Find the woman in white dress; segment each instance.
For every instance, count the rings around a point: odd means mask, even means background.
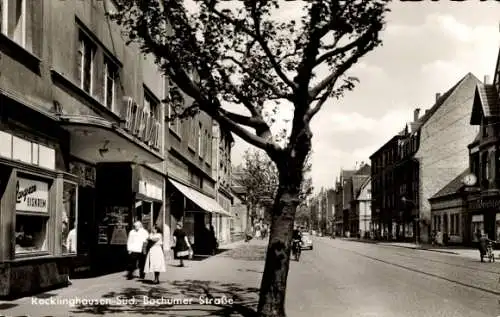
[[[151,242],[151,246],[147,255],[145,264],[144,273],[154,273],[154,283],[159,285],[159,278],[160,272],[165,272],[166,270],[165,258],[162,245],[163,245],[163,239],[160,227],[155,226],[152,231],[148,238]]]

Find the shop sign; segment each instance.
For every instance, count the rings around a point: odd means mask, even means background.
[[[48,198],[49,194],[48,189],[48,183],[29,179],[22,178],[18,178],[16,185],[16,211],[39,212],[48,212]]]
[[[139,180],[139,185],[138,192],[144,196],[159,200],[163,200],[163,191],[161,187],[150,183],[144,180]]]
[[[469,204],[469,209],[493,209],[500,208],[500,199],[476,199],[478,200],[470,201]]]

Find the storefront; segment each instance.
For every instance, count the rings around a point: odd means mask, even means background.
[[[498,239],[500,231],[500,197],[496,196],[491,197],[484,197],[472,199],[468,201],[468,210],[469,214],[467,220],[470,238],[471,242],[477,242],[477,234],[476,236],[477,231],[487,234],[490,239]]]
[[[65,172],[64,163],[56,158],[63,156],[58,135],[48,135],[59,130],[55,127],[50,125],[45,119],[41,118],[31,125],[34,130],[29,130],[26,126],[3,118],[6,123],[0,126],[0,278],[0,297],[17,297],[67,283],[69,270],[68,264],[76,253],[76,229],[78,214],[78,193],[77,180],[75,176]],[[48,126],[43,131],[37,124]]]
[[[169,205],[177,210],[171,209],[172,214],[175,215],[177,220],[182,218],[184,230],[193,246],[195,254],[207,254],[207,249],[205,243],[207,235],[207,226],[213,223],[214,215],[219,215],[225,217],[231,217],[230,213],[223,208],[215,199],[194,188],[182,183],[178,180],[169,177],[170,189],[173,193],[173,202]],[[182,195],[182,206],[178,203],[174,203],[175,201],[179,202],[179,194]],[[182,212],[178,212],[180,208]]]
[[[70,133],[70,154],[79,163],[75,169],[82,169],[86,175],[78,177],[78,184],[81,194],[80,210],[85,209],[86,216],[81,215],[78,234],[87,238],[78,240],[78,255],[74,269],[83,271],[90,270],[94,275],[124,270],[128,261],[127,242],[128,234],[135,220],[142,220],[149,230],[155,222],[163,223],[157,219],[163,217],[162,209],[164,176],[144,166],[148,163],[161,163],[164,157],[159,153],[161,139],[156,136],[150,140],[143,139],[114,123],[100,117],[60,115],[60,126]]]

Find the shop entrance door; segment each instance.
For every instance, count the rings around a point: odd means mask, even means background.
[[[151,232],[153,224],[153,202],[150,201],[138,200],[135,205],[135,209],[136,220],[141,221],[145,229],[149,232]]]

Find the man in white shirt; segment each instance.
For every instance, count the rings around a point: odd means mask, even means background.
[[[145,276],[144,271],[145,260],[146,254],[143,252],[145,244],[147,241],[149,234],[143,227],[142,223],[139,221],[134,222],[134,228],[129,233],[127,244],[127,249],[129,253],[130,260],[130,264],[127,277],[129,279],[133,279],[133,273],[139,265],[140,277],[142,280]]]

